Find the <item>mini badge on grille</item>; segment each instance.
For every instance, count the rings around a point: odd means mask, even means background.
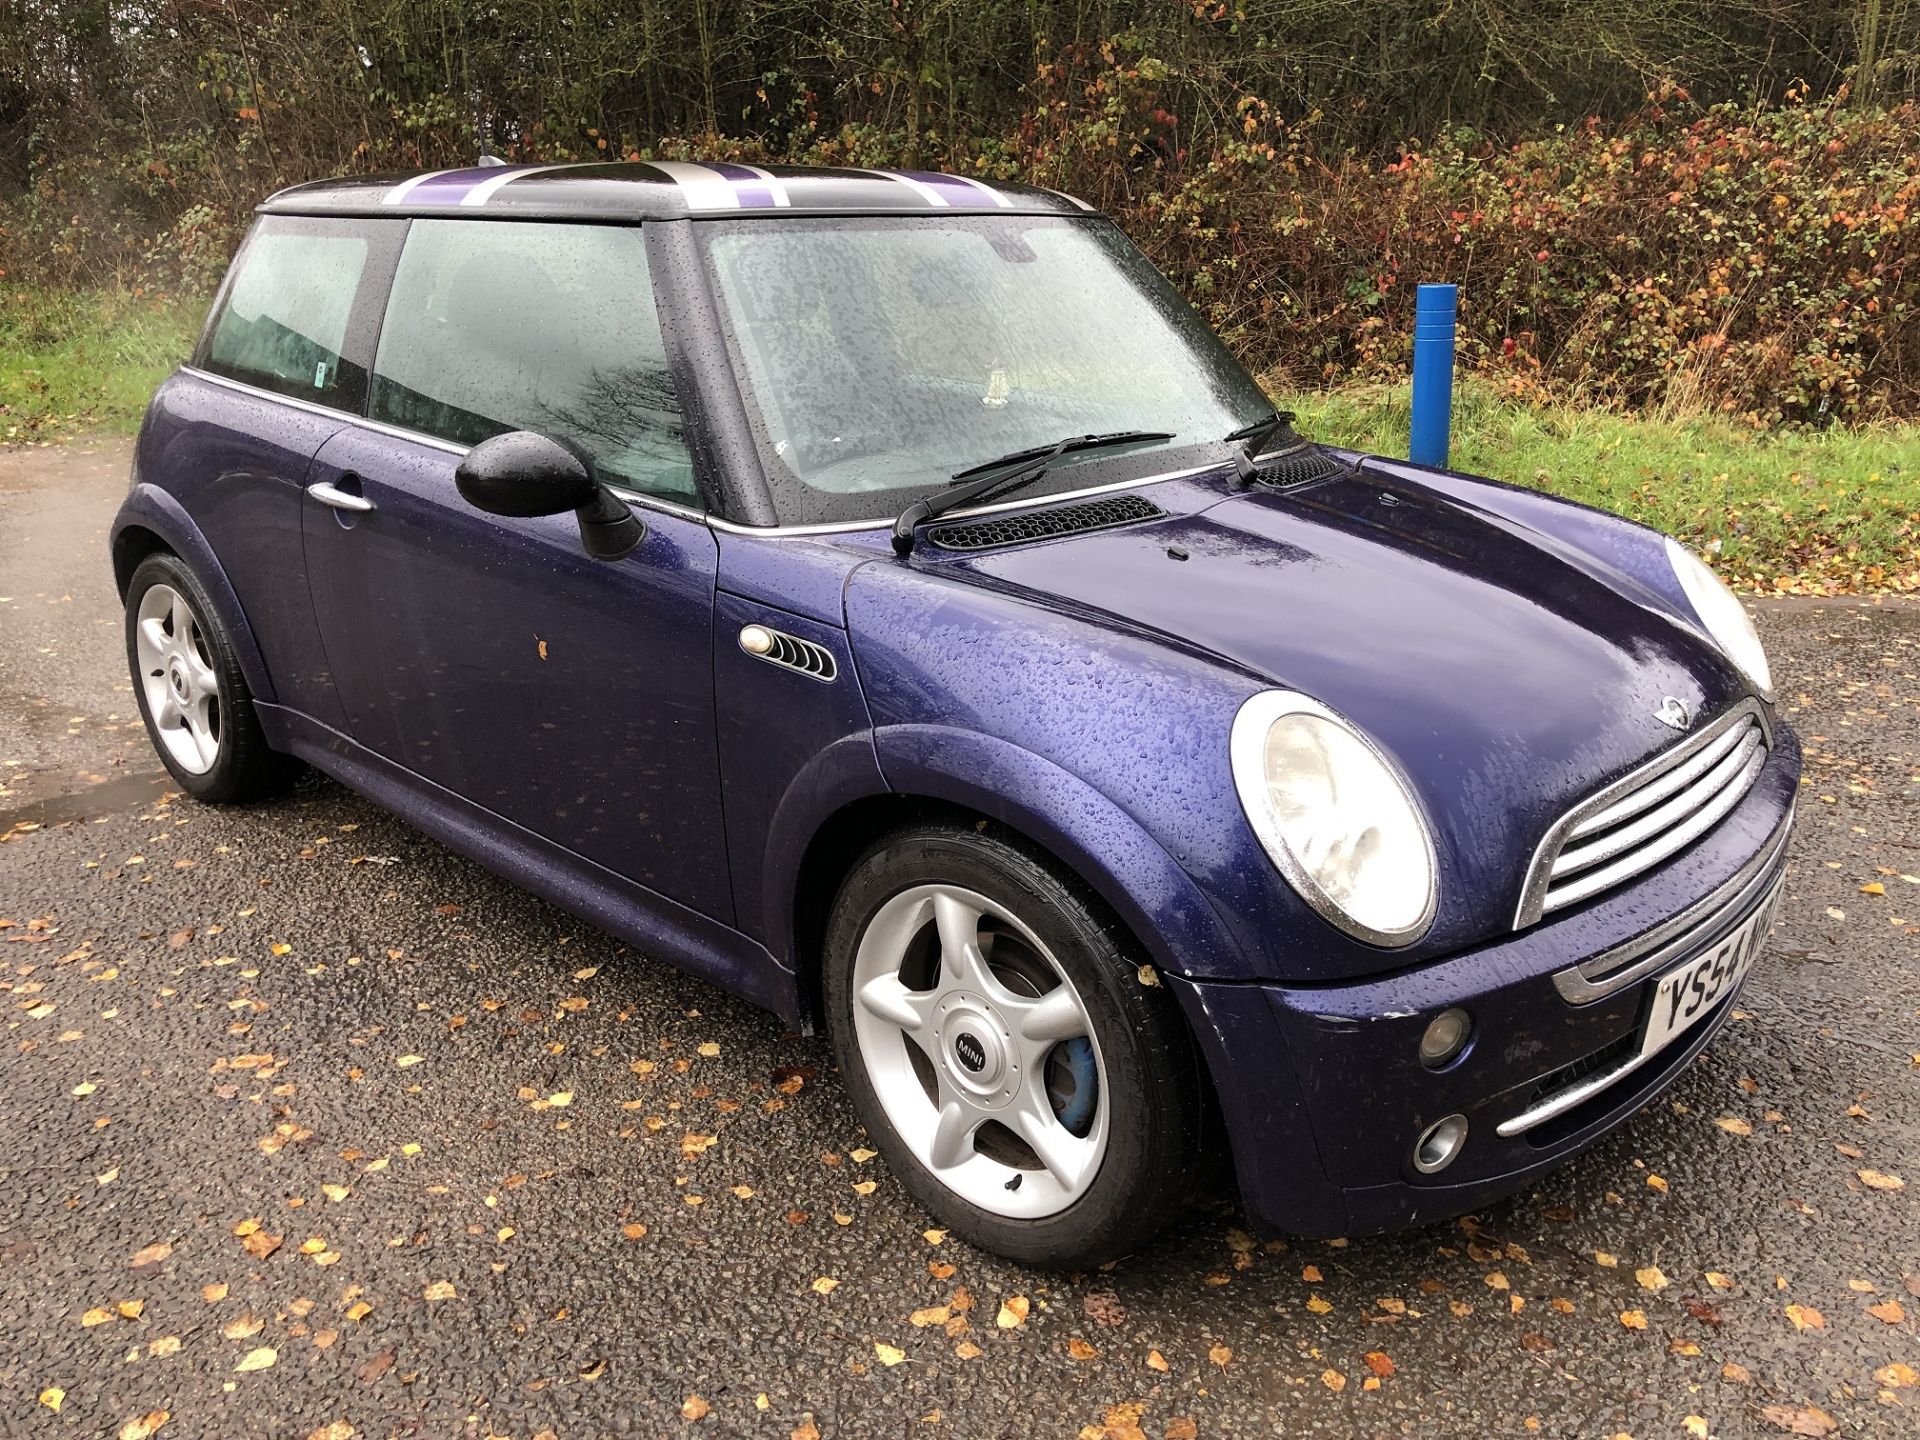
[[[1670,695],[1663,698],[1662,704],[1655,712],[1655,718],[1677,731],[1686,731],[1691,727],[1692,717],[1689,707],[1681,700]]]

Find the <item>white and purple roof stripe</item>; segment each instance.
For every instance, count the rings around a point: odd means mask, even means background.
[[[884,169],[796,172],[783,176],[761,167],[728,162],[696,163],[654,160],[639,166],[672,182],[689,210],[702,212],[792,207],[845,209],[878,202],[890,209],[911,198],[932,209],[1016,209],[1016,200],[994,186],[972,178],[916,170]],[[431,172],[397,183],[382,198],[382,205],[410,207],[483,207],[504,189],[527,177],[574,168],[605,173],[605,166],[497,165]],[[888,183],[876,192],[866,176]]]

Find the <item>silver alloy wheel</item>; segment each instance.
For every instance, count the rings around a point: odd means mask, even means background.
[[[1107,1144],[1106,1072],[1086,1009],[1071,980],[1032,931],[1011,913],[978,893],[948,885],[920,885],[902,891],[883,904],[862,933],[853,967],[853,1028],[860,1056],[887,1118],[916,1158],[945,1186],[978,1208],[1009,1218],[1038,1219],[1063,1211],[1086,1193],[1099,1172]],[[1077,1061],[1064,1071],[1079,1076],[1063,1105],[1059,1091],[1063,1054]],[[1091,1083],[1091,1112],[1070,1129],[1062,1116],[1086,1108]]]
[[[137,613],[135,647],[144,694],[155,732],[175,763],[192,774],[209,772],[218,758],[223,719],[217,677],[211,662],[211,651],[199,620],[187,598],[167,584],[155,584],[142,595]]]

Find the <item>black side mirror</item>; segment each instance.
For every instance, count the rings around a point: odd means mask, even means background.
[[[632,551],[645,536],[645,528],[623,501],[595,479],[588,461],[569,446],[534,432],[516,431],[489,438],[471,449],[456,470],[456,484],[463,498],[481,511],[511,517],[538,517],[574,511],[578,519],[583,547],[592,558],[612,561]]]

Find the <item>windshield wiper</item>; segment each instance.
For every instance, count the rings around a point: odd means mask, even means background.
[[[1054,444],[1018,450],[956,473],[947,488],[912,503],[900,515],[893,526],[892,541],[897,552],[904,555],[911,550],[916,526],[995,490],[1023,486],[1039,479],[1055,462],[1069,453],[1172,439],[1173,432],[1124,431],[1068,437]]]
[[[1251,481],[1257,472],[1254,462],[1275,436],[1284,431],[1293,443],[1305,443],[1291,428],[1295,413],[1276,409],[1261,419],[1240,427],[1222,438],[1226,443],[1245,442],[1235,451],[1234,462],[1238,481],[1243,485]]]

